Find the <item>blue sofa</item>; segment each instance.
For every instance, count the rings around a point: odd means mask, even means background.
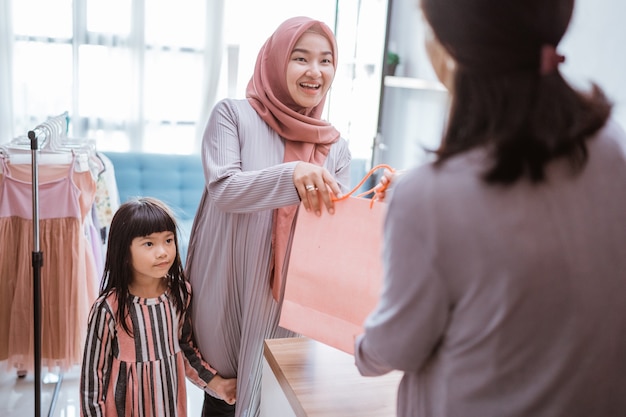
[[[194,217],[201,198],[205,183],[201,159],[199,155],[180,155],[131,152],[124,153],[104,152],[113,164],[120,202],[124,202],[133,197],[149,196],[157,198],[168,204],[173,210],[179,225],[179,243],[182,261],[185,261],[190,233]]]
[[[149,196],[157,198],[165,202],[174,210],[179,226],[179,243],[182,261],[185,261],[192,224],[204,189],[205,183],[201,158],[199,154],[189,155],[163,154],[132,152],[121,153],[105,152],[104,154],[110,159],[113,165],[121,203],[133,197]],[[357,184],[364,176],[368,169],[367,162],[361,159],[354,159],[351,165],[351,175],[353,186]],[[366,183],[359,191],[367,189]]]

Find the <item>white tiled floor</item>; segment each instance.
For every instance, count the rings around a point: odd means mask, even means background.
[[[46,370],[42,370],[41,407],[41,417],[45,416],[52,417],[80,417],[79,402],[79,381],[80,369],[77,367],[63,374],[59,390],[53,410],[49,409],[57,385],[58,373],[50,373]],[[33,374],[29,374],[23,378],[18,378],[15,372],[8,372],[4,363],[0,361],[0,417],[27,417],[35,415],[35,391]],[[203,395],[202,391],[191,383],[187,381],[188,407],[188,417],[199,417],[202,409]]]

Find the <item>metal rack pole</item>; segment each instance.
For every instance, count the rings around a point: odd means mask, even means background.
[[[43,254],[40,250],[39,227],[39,211],[38,188],[38,144],[37,137],[34,131],[29,131],[28,136],[31,144],[32,188],[33,235],[33,250],[32,255],[33,277],[33,303],[34,325],[34,362],[35,416],[41,416],[41,390],[42,386],[41,369],[41,269],[43,265]]]
[[[39,196],[38,192],[39,188],[38,180],[39,176],[38,169],[38,138],[35,131],[28,131],[28,137],[30,141],[31,155],[32,179],[32,206],[33,228],[33,250],[32,255],[33,277],[33,308],[34,330],[34,395],[35,417],[41,417],[41,393],[42,389],[41,362],[41,338],[42,334],[41,329],[41,270],[43,266],[43,253],[40,249],[39,224]],[[48,416],[52,416],[62,381],[62,373],[57,382],[51,401]]]

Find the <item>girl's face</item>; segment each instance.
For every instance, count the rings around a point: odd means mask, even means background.
[[[299,105],[305,108],[310,108],[319,104],[326,94],[334,78],[335,72],[331,45],[328,39],[321,34],[310,32],[305,32],[293,48],[287,68],[286,79],[289,93],[292,99]]]
[[[143,237],[137,237],[133,239],[130,247],[131,257],[131,265],[133,272],[133,279],[148,284],[150,280],[161,279],[166,276],[170,268],[173,264],[176,258],[177,251],[174,232],[168,231],[154,233]]]

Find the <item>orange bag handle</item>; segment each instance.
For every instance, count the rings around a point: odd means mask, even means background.
[[[392,167],[386,164],[378,164],[369,170],[369,171],[353,189],[339,198],[333,196],[333,201],[340,201],[348,198],[358,190],[365,182],[365,181],[379,169],[387,169],[394,173],[395,171]],[[370,189],[355,196],[355,197],[360,198],[367,196],[369,194],[374,193],[377,185]],[[377,191],[382,192],[386,190],[389,184],[389,181],[385,184]],[[369,207],[371,207],[376,199],[374,195],[371,202]]]

